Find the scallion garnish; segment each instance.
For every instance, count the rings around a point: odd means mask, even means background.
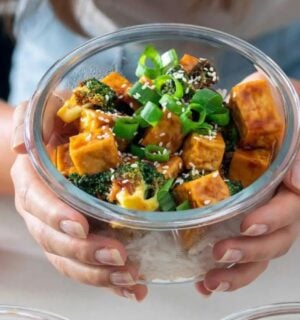
[[[145,148],[140,147],[134,144],[131,144],[130,149],[131,154],[140,158],[145,158]]]
[[[114,125],[113,130],[113,131],[118,138],[121,138],[127,140],[132,140],[136,134],[139,126],[138,122],[134,118],[128,117],[125,117],[121,118],[117,118]]]
[[[182,130],[184,135],[201,128],[204,123],[206,117],[206,113],[202,107],[198,104],[193,103],[189,105],[187,110],[179,116],[182,124]],[[192,120],[192,116],[193,114],[192,110],[196,111],[198,114],[198,120],[196,121]]]
[[[174,182],[174,179],[168,179],[160,189],[157,194],[157,199],[159,203],[160,209],[163,211],[170,211],[175,209],[176,208],[176,204],[173,196],[170,190]]]
[[[179,60],[176,51],[173,49],[171,49],[161,55],[161,67],[163,70],[165,72],[171,68],[172,68],[178,65],[179,64]]]
[[[230,116],[229,109],[225,107],[222,107],[216,111],[216,113],[211,114],[207,116],[207,118],[208,120],[213,122],[221,126],[225,126],[229,124],[230,122]]]
[[[159,102],[161,106],[166,108],[170,111],[177,115],[178,115],[182,114],[185,110],[185,105],[178,99],[168,94],[164,94],[161,98]]]
[[[160,100],[160,96],[155,90],[150,88],[147,84],[144,84],[138,81],[133,86],[128,92],[129,95],[144,105],[149,101],[154,102],[152,103],[158,104],[159,100]]]
[[[145,156],[148,160],[152,161],[165,162],[169,160],[170,155],[170,151],[167,149],[166,148],[155,145],[150,144],[145,147]]]
[[[156,126],[158,122],[159,122],[163,115],[163,113],[161,109],[155,104],[149,101],[149,102],[146,103],[145,107],[141,110],[140,115],[141,118],[146,122],[152,126]]]
[[[176,211],[179,211],[191,209],[191,208],[190,204],[188,200],[185,200],[185,201],[181,203],[181,204],[176,207]]]
[[[138,64],[136,71],[136,76],[139,77],[146,76],[147,78],[154,79],[161,74],[161,57],[157,50],[151,45],[147,45],[139,59]]]
[[[216,112],[220,107],[222,107],[223,100],[222,96],[218,93],[210,89],[206,88],[196,91],[191,100],[192,103],[196,103],[201,105],[203,107],[207,114],[212,114]]]
[[[184,93],[184,90],[182,85],[180,81],[174,78],[169,75],[163,75],[161,76],[156,78],[154,82],[156,90],[161,95],[165,94],[169,94],[179,99],[183,97]]]

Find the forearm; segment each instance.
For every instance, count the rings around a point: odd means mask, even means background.
[[[5,102],[0,100],[0,154],[1,158],[0,173],[0,196],[13,194],[13,187],[10,175],[10,169],[15,159],[15,155],[13,151],[11,151],[10,144],[12,132],[13,125],[12,124],[13,108],[12,108]]]

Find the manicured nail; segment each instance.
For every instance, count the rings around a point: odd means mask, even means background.
[[[69,220],[64,220],[60,222],[60,229],[65,233],[73,237],[75,237],[85,239],[87,236],[81,224],[77,222]]]
[[[222,258],[218,260],[218,262],[231,263],[237,262],[241,260],[243,257],[243,252],[241,250],[235,249],[228,249],[222,257]]]
[[[137,301],[136,297],[134,293],[124,289],[122,292],[124,297],[125,297],[132,300]]]
[[[131,286],[136,284],[136,283],[130,273],[126,272],[114,272],[110,274],[110,280],[112,284],[117,285],[122,285]]]
[[[299,161],[300,160],[296,161],[293,167],[291,174],[291,183],[296,189],[300,190],[300,172]]]
[[[104,249],[100,249],[95,252],[95,259],[99,262],[103,264],[115,266],[121,266],[125,265],[125,262],[121,256],[120,252],[116,249],[108,248],[102,248]]]
[[[17,150],[19,147],[24,145],[24,126],[25,125],[21,124],[15,130],[13,134],[11,143],[11,147],[13,150]]]
[[[265,234],[268,230],[269,229],[267,225],[263,224],[253,224],[247,229],[243,232],[241,232],[242,235],[251,236],[257,236]]]
[[[211,291],[216,292],[222,292],[227,291],[230,287],[230,283],[228,282],[220,282],[218,286],[214,289],[211,289]]]

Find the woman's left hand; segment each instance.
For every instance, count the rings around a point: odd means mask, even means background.
[[[232,268],[221,268],[212,270],[207,273],[204,280],[196,284],[197,291],[205,295],[209,295],[213,292],[219,291],[232,291],[238,289],[247,285],[256,279],[267,267],[270,260],[281,256],[288,252],[297,237],[300,233],[300,152],[299,152],[291,169],[287,174],[278,192],[269,202],[248,215],[244,219],[241,224],[239,237],[223,240],[215,244],[213,251],[213,255],[216,261],[230,264],[231,263],[236,263]],[[300,92],[300,85],[295,80],[294,85],[298,92]]]

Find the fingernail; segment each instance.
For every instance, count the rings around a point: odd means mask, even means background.
[[[230,287],[230,283],[228,282],[220,282],[216,287],[215,289],[208,289],[214,292],[222,292],[227,291]]]
[[[15,130],[12,137],[11,146],[12,149],[18,149],[19,146],[23,146],[24,142],[24,126],[25,125],[21,124]]]
[[[291,174],[291,183],[295,188],[299,190],[300,188],[300,172],[299,163],[298,161],[295,163],[299,164],[297,165],[294,164]]]
[[[99,262],[103,264],[111,265],[116,266],[122,266],[126,263],[125,262],[121,256],[120,252],[116,249],[102,248],[104,249],[100,249],[95,252],[95,259]]]
[[[110,280],[112,284],[117,285],[124,285],[128,286],[135,285],[136,283],[132,277],[130,273],[126,272],[115,272],[110,274]]]
[[[123,290],[122,292],[124,297],[125,297],[132,300],[137,301],[135,294],[127,290]]]
[[[84,230],[81,224],[77,222],[69,220],[64,220],[60,222],[60,229],[65,233],[71,236],[72,236],[84,239],[88,236],[87,235]]]
[[[222,258],[218,260],[218,262],[222,262],[231,263],[240,261],[243,257],[243,252],[241,250],[235,249],[228,249],[222,257]]]
[[[257,236],[265,234],[268,230],[269,229],[267,225],[263,224],[253,224],[247,229],[243,232],[241,232],[242,235],[251,236]]]

